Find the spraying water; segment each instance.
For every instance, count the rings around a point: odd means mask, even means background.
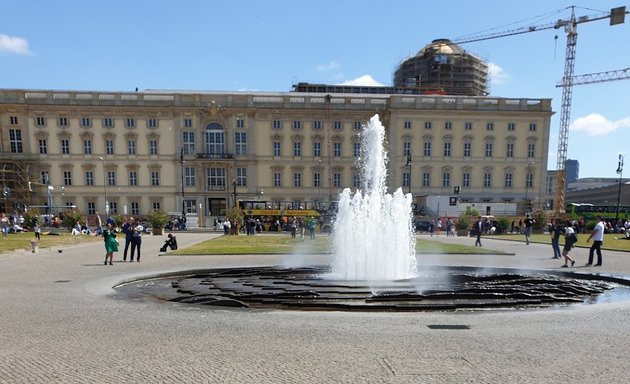
[[[334,278],[348,280],[389,281],[410,278],[416,274],[415,235],[412,220],[412,194],[405,195],[399,187],[393,195],[387,193],[386,176],[387,154],[384,148],[385,129],[376,114],[370,119],[362,134],[362,163],[364,190],[358,190],[352,195],[349,189],[345,188],[339,197],[338,211],[334,224],[334,232],[332,274]]]

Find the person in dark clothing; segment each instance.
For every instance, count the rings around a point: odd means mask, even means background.
[[[178,249],[177,240],[176,242],[176,237],[171,234],[168,234],[167,239],[164,244],[160,249],[160,252],[166,252],[169,246],[171,250],[175,250]]]
[[[475,246],[482,246],[481,241],[481,236],[483,228],[483,224],[482,219],[480,216],[475,224],[476,239]]]
[[[552,237],[551,242],[554,253],[553,259],[557,259],[561,258],[562,254],[560,249],[559,242],[560,237],[566,232],[561,219],[555,219],[554,225],[552,225],[550,232]]]
[[[134,219],[135,218],[131,217],[126,220],[126,222],[122,225],[121,230],[125,237],[125,245],[123,255],[123,262],[126,262],[127,258],[128,251],[133,241],[133,233]]]

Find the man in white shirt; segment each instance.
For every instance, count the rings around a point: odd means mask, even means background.
[[[589,257],[588,261],[587,266],[591,266],[593,261],[595,251],[597,252],[598,260],[597,264],[595,266],[602,266],[602,259],[601,246],[603,242],[604,232],[605,226],[601,218],[598,215],[597,219],[598,221],[593,230],[591,234],[587,240],[587,244],[593,238],[593,243],[590,248],[589,253]]]
[[[144,228],[138,220],[137,223],[133,228],[132,231],[131,253],[130,260],[132,263],[134,260],[134,255],[137,248],[137,262],[140,262],[141,251],[142,237],[142,233],[144,232]]]

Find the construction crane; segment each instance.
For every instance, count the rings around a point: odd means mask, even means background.
[[[560,87],[563,87],[561,107],[557,159],[556,187],[554,195],[553,208],[557,214],[564,212],[565,166],[567,153],[572,94],[574,82],[574,73],[577,38],[577,25],[598,20],[610,19],[610,26],[624,23],[625,15],[629,13],[624,6],[611,9],[611,11],[594,15],[575,17],[575,6],[571,6],[571,17],[567,19],[561,19],[554,22],[535,26],[529,26],[488,34],[453,40],[456,44],[461,44],[504,37],[546,30],[563,28],[567,36],[564,73]]]
[[[602,72],[593,73],[591,74],[577,75],[572,78],[571,82],[573,86],[578,85],[590,84],[597,83],[620,80],[626,79],[630,79],[630,67],[625,69]],[[555,87],[564,87],[564,81],[560,81]]]

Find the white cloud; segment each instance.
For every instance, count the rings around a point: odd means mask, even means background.
[[[599,136],[608,134],[624,128],[630,128],[630,116],[616,121],[611,121],[599,114],[593,113],[575,120],[570,126],[571,131],[578,132],[584,132],[589,136]]]
[[[510,77],[503,69],[503,68],[496,64],[489,62],[488,65],[488,71],[491,83],[496,84],[504,84]]]
[[[23,38],[10,36],[4,34],[0,34],[0,53],[5,53],[23,55],[30,55],[29,46],[27,40]]]
[[[370,75],[364,75],[357,78],[350,80],[345,81],[340,84],[341,85],[365,86],[383,86],[383,84],[378,82],[371,77]]]
[[[334,60],[327,64],[321,64],[316,66],[317,71],[322,71],[322,72],[335,70],[339,68],[340,67],[338,63]]]

